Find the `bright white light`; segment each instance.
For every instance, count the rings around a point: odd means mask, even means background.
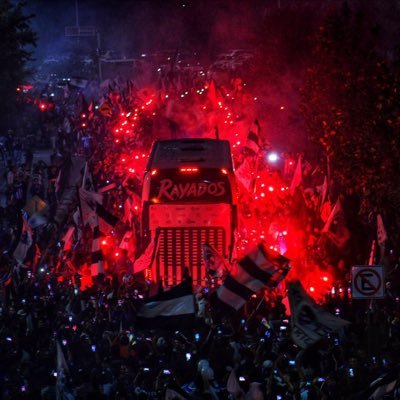
[[[273,162],[274,164],[274,162],[278,161],[279,157],[277,153],[273,152],[268,154],[267,158],[269,162]]]

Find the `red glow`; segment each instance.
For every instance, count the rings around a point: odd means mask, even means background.
[[[156,170],[158,169],[154,169],[151,171],[151,175],[153,176],[156,175],[158,171]]]

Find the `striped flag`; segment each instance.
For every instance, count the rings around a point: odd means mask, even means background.
[[[251,151],[252,152],[256,154],[259,152],[260,148],[259,140],[259,136],[261,129],[260,125],[257,119],[255,119],[251,126],[246,140],[245,147]]]
[[[94,225],[93,221],[96,217],[100,218],[100,223],[103,231],[106,232],[115,227],[119,221],[118,217],[115,216],[106,209],[102,204],[103,197],[100,193],[88,191],[84,189],[80,188],[79,190],[79,194],[82,213],[83,225],[86,225],[88,222]]]
[[[195,323],[195,307],[192,286],[192,280],[189,278],[178,285],[167,291],[147,299],[137,313],[136,327],[143,329],[166,329],[181,330],[193,328]]]
[[[103,199],[103,195],[99,193],[93,191],[89,191],[82,188],[80,188],[78,192],[79,196],[79,201],[82,218],[82,225],[85,226],[89,223],[90,219],[97,213],[95,213],[96,203],[102,203]]]
[[[238,311],[250,298],[254,294],[266,286],[271,288],[275,287],[283,280],[290,268],[288,259],[277,252],[267,249],[268,248],[262,242],[237,263],[232,272],[226,278],[223,284],[217,291],[217,297],[223,302]]]
[[[140,272],[148,268],[152,268],[156,255],[158,251],[159,243],[159,235],[156,234],[151,241],[145,250],[138,259],[134,262],[133,269],[134,273]],[[155,279],[158,275],[153,274]]]
[[[112,214],[99,203],[96,203],[96,207],[95,209],[97,216],[107,224],[113,228],[115,228],[115,227],[119,221],[119,218]]]
[[[202,252],[203,258],[207,273],[208,274],[213,277],[221,277],[226,267],[224,258],[220,255],[216,249],[207,243],[202,244]]]
[[[92,250],[91,257],[91,276],[96,276],[101,273],[104,273],[103,258],[103,257],[100,240],[101,242],[101,235],[98,223],[95,227],[94,225],[93,234]]]

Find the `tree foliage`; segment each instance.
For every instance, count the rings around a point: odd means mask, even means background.
[[[23,83],[29,74],[27,67],[27,63],[31,58],[31,48],[36,45],[36,34],[31,30],[30,22],[33,16],[31,15],[25,15],[23,9],[25,3],[17,3],[15,6],[10,0],[0,0],[0,88],[1,94],[0,99],[0,104],[2,111],[0,119],[0,123],[3,128],[11,123],[12,119],[11,115],[15,110],[15,94],[16,88],[19,84]]]
[[[301,108],[308,127],[310,139],[321,145],[330,159],[332,177],[345,187],[355,188],[362,196],[367,210],[385,211],[399,218],[400,192],[400,83],[376,52],[374,31],[364,15],[352,13],[347,7],[340,10],[331,12],[320,26],[315,38],[313,55],[307,71],[302,92]]]

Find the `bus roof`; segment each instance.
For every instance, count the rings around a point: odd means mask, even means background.
[[[147,167],[147,171],[153,168],[178,168],[182,166],[200,166],[208,168],[225,168],[233,171],[233,167],[229,141],[225,140],[207,139],[177,139],[175,140],[162,140],[154,142],[152,148]]]

